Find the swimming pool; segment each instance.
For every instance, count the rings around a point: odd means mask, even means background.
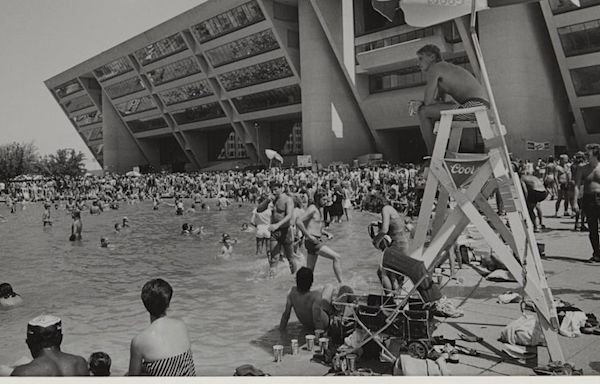
[[[112,375],[123,375],[128,369],[130,340],[149,324],[149,317],[140,299],[141,286],[150,278],[160,277],[168,281],[174,289],[169,315],[183,320],[188,325],[197,375],[231,375],[236,367],[247,362],[259,367],[272,358],[271,346],[279,341],[278,325],[288,291],[295,282],[286,264],[281,263],[274,278],[267,278],[267,262],[265,256],[256,256],[254,234],[240,231],[241,223],[249,221],[252,206],[247,204],[240,207],[236,204],[223,211],[218,211],[212,201],[212,210],[176,216],[172,207],[162,206],[160,211],[153,211],[151,201],[133,205],[122,204],[119,210],[105,212],[98,216],[83,212],[83,242],[77,243],[69,242],[71,218],[64,209],[51,210],[54,226],[43,230],[41,220],[43,210],[40,204],[28,204],[16,214],[10,214],[5,205],[0,205],[0,214],[9,220],[0,224],[0,282],[9,282],[25,301],[25,305],[9,310],[0,310],[0,364],[11,364],[22,356],[31,356],[24,341],[27,321],[42,313],[52,313],[62,318],[64,337],[62,347],[64,351],[88,357],[94,351],[104,351],[112,357]],[[327,244],[342,254],[342,265],[345,282],[359,290],[368,290],[377,280],[375,271],[381,256],[371,245],[365,226],[377,216],[353,211],[350,223],[332,224],[330,230],[336,237]],[[335,282],[330,260],[321,259],[317,263],[314,288]],[[216,258],[220,251],[219,240],[223,231],[238,239],[232,260],[224,261]],[[183,222],[206,226],[207,235],[186,237],[179,235]],[[112,226],[126,215],[131,225],[131,231],[116,234]],[[99,248],[101,236],[107,236],[114,247],[110,249]],[[300,330],[293,314],[289,328],[292,336]]]

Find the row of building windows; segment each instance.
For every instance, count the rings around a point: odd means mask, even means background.
[[[571,69],[570,72],[573,83],[577,96],[584,96],[600,94],[600,65],[595,65],[586,67]]]
[[[106,93],[113,99],[137,92],[146,88],[140,78],[136,76],[122,81],[118,83],[109,86],[105,88]]]
[[[134,53],[139,62],[143,65],[146,65],[187,49],[187,46],[181,34],[177,33],[136,51]]]
[[[152,117],[150,118],[140,119],[134,120],[127,122],[128,125],[133,133],[137,133],[147,131],[168,127],[167,122],[161,117]]]
[[[72,120],[80,127],[96,123],[102,122],[102,114],[98,111],[93,111],[91,112],[75,116]]]
[[[58,97],[61,98],[65,97],[71,94],[79,91],[83,89],[83,88],[80,82],[76,79],[74,79],[54,89],[55,92]]]
[[[163,101],[166,105],[170,105],[182,102],[189,100],[201,98],[207,96],[212,95],[213,93],[205,79],[200,81],[196,82],[161,92],[160,95]]]
[[[191,29],[197,40],[203,43],[253,24],[260,21],[264,20],[264,16],[259,6],[256,1],[251,1],[200,23],[192,27]]]
[[[429,36],[433,36],[435,31],[434,27],[430,27],[422,29],[416,30],[410,32],[404,33],[362,44],[356,46],[356,54],[360,53],[405,42],[427,37]]]
[[[147,74],[150,81],[155,86],[165,83],[197,73],[201,72],[200,66],[194,58],[189,57],[148,72]]]
[[[103,138],[103,131],[102,127],[98,127],[93,129],[88,133],[87,138],[88,141],[92,141],[99,140]]]
[[[75,98],[64,103],[64,106],[66,110],[70,113],[89,107],[93,105],[92,101],[88,95],[83,95]]]
[[[417,65],[379,74],[369,75],[369,81],[370,93],[376,93],[420,86],[426,84],[425,76]],[[449,62],[461,66],[471,72],[472,70],[467,56],[461,56],[459,57],[447,60]]]
[[[180,125],[199,121],[212,119],[225,116],[224,112],[218,103],[215,102],[192,107],[182,110],[176,111],[172,113],[174,120]]]
[[[233,130],[228,136],[226,140],[218,155],[216,157],[217,160],[227,160],[233,159],[248,158],[247,153],[243,142]]]
[[[288,77],[294,75],[284,56],[269,61],[243,68],[220,75],[219,74],[219,79],[224,88],[228,91],[278,79]]]
[[[558,28],[558,34],[566,57],[600,51],[600,19]]]
[[[235,98],[233,100],[234,105],[239,113],[244,113],[296,104],[301,103],[301,91],[299,85],[292,85],[294,86],[289,86]]]
[[[155,109],[157,108],[153,101],[151,96],[143,96],[143,97],[131,99],[131,100],[117,104],[115,106],[122,116],[126,116],[148,110]]]
[[[281,148],[272,144],[271,148],[276,148],[283,155],[295,155],[303,153],[302,136],[302,127],[301,122],[297,122],[290,128],[286,129],[276,128],[271,130],[271,138],[272,143],[284,142]]]
[[[126,57],[122,57],[115,60],[94,70],[93,72],[99,81],[104,81],[130,71],[133,69],[129,61]]]
[[[580,8],[574,4],[569,0],[549,0],[550,6],[554,15],[558,14],[572,11],[593,6],[600,4],[600,0],[580,0]]]
[[[213,67],[217,67],[246,58],[279,48],[279,46],[271,30],[265,30],[220,46],[206,52],[207,55]]]

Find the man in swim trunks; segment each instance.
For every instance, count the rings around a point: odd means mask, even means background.
[[[322,229],[322,220],[320,212],[316,205],[312,202],[308,207],[301,217],[299,217],[296,223],[301,232],[305,235],[305,246],[307,250],[307,267],[314,271],[318,256],[322,256],[333,261],[333,270],[339,283],[342,283],[341,256],[329,247],[325,245],[322,239],[324,235],[329,237],[329,234]]]
[[[567,162],[569,161],[568,155],[564,154],[559,156],[559,162],[556,168],[556,172],[558,184],[558,198],[555,207],[555,216],[558,217],[558,210],[559,210],[561,201],[564,201],[564,216],[570,216],[569,209],[569,203],[572,199],[569,198],[569,186],[572,180],[571,173],[571,164]]]
[[[557,170],[556,172],[557,165],[554,160],[554,156],[549,156],[548,161],[546,165],[546,171],[545,173],[546,177],[544,181],[546,187],[550,196],[550,200],[555,200],[558,194],[557,183]]]
[[[89,376],[88,366],[86,361],[83,357],[63,352],[59,349],[62,341],[62,324],[60,318],[50,315],[41,315],[30,321],[27,327],[27,335],[26,342],[34,359],[30,363],[18,366],[12,371],[11,376]]]
[[[269,228],[271,235],[269,258],[270,264],[273,268],[277,261],[277,256],[282,249],[284,255],[288,261],[292,275],[296,272],[297,268],[294,256],[293,249],[294,234],[290,227],[294,209],[293,200],[282,190],[282,184],[278,181],[273,181],[270,186],[274,199],[271,221]]]
[[[308,330],[320,329],[327,330],[330,324],[330,320],[336,311],[333,305],[334,298],[338,297],[344,293],[352,293],[352,288],[345,286],[341,286],[337,292],[333,286],[329,284],[324,287],[321,291],[314,290],[310,290],[314,278],[312,270],[306,267],[301,267],[296,274],[296,287],[292,287],[287,297],[285,309],[281,317],[279,329],[282,334],[286,333],[287,326],[292,309],[294,309],[296,316],[302,325]]]
[[[577,173],[575,183],[575,195],[578,196],[582,195],[582,207],[588,219],[589,237],[593,250],[593,255],[589,262],[600,262],[600,241],[598,231],[598,222],[600,218],[600,144],[588,144],[586,147],[586,153],[589,163],[581,167]],[[580,192],[580,187],[583,183],[583,192]],[[576,205],[575,210],[579,209]]]
[[[526,173],[520,176],[522,187],[525,197],[530,218],[534,226],[534,231],[538,232],[540,228],[544,228],[542,221],[542,212],[539,203],[547,198],[547,192],[542,181],[538,178],[530,174]],[[539,225],[536,224],[536,212],[538,217]]]
[[[486,91],[472,74],[462,67],[443,61],[440,50],[436,45],[426,45],[417,51],[417,57],[421,71],[425,74],[426,80],[424,99],[418,110],[421,131],[429,153],[432,153],[435,140],[433,131],[434,123],[441,118],[441,111],[451,109],[471,108],[477,106],[490,107]],[[453,120],[472,120],[474,115],[456,115]],[[446,102],[446,95],[450,95],[455,102]]]

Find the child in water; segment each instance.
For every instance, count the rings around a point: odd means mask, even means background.
[[[44,206],[44,210],[42,218],[43,222],[43,227],[50,226],[52,226],[52,221],[50,217],[50,210],[48,209],[52,206],[48,203],[45,203]]]
[[[231,239],[229,235],[227,233],[223,233],[221,241],[223,245],[222,245],[220,257],[225,260],[229,260],[231,257],[233,253],[233,245],[238,241],[235,239]]]
[[[102,237],[100,241],[101,247],[102,248],[108,248],[110,243],[109,244],[109,240],[105,237]]]
[[[79,210],[75,210],[72,214],[72,218],[73,220],[71,228],[73,230],[69,239],[70,241],[81,240],[82,238],[81,231],[82,233],[82,226],[81,215]]]

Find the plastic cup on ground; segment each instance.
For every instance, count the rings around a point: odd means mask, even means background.
[[[306,342],[306,346],[308,351],[313,351],[315,343],[315,335],[307,335],[305,336]]]
[[[291,345],[292,355],[296,355],[299,354],[299,347],[298,340],[296,339],[291,339]]]
[[[282,361],[283,353],[283,345],[274,345],[273,347],[274,361],[276,362],[280,362]]]
[[[328,348],[329,339],[326,337],[323,337],[319,338],[319,343],[321,354],[325,354]]]
[[[356,361],[357,355],[355,354],[350,354],[346,355],[347,364],[347,368],[349,372],[354,372],[356,367]]]

